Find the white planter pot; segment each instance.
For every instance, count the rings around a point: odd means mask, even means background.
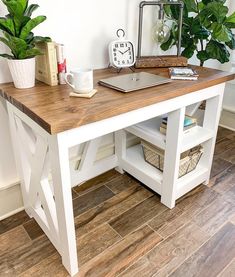
[[[8,64],[12,77],[14,84],[16,88],[23,89],[30,88],[35,86],[35,58],[30,58],[32,59],[16,60],[8,60]]]

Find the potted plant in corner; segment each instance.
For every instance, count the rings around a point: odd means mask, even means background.
[[[38,16],[34,18],[31,18],[32,14],[40,5],[34,4],[29,5],[28,0],[1,0],[6,7],[9,13],[4,17],[0,17],[0,29],[3,34],[2,38],[0,35],[0,41],[6,45],[10,49],[11,53],[9,54],[0,54],[0,56],[8,59],[8,63],[15,87],[20,89],[33,87],[35,84],[35,56],[40,55],[40,51],[35,47],[35,43],[47,41],[51,39],[46,37],[34,36],[32,30],[41,23],[46,20],[46,16]]]
[[[228,62],[230,55],[229,48],[234,51],[235,47],[235,37],[231,29],[235,28],[235,11],[228,17],[228,8],[225,4],[226,0],[183,0],[184,4],[183,24],[182,31],[182,39],[181,43],[183,50],[181,55],[187,58],[191,58],[195,53],[200,62],[200,65],[203,66],[205,61],[211,59],[215,59],[222,63]],[[168,6],[165,10],[167,17],[173,21],[173,23],[169,39],[161,45],[161,49],[165,51],[172,47],[173,45],[177,45],[178,33],[177,21],[179,18],[179,11],[173,6]]]

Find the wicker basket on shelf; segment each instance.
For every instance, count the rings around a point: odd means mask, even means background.
[[[203,148],[200,144],[199,146],[193,148],[189,150],[184,152],[181,154],[179,170],[179,174],[178,176],[179,178],[194,170],[196,167],[203,153]],[[144,155],[146,162],[147,162],[155,167],[161,171],[163,171],[164,165],[164,150],[161,149],[153,145],[148,142],[142,140],[141,143],[143,149]]]

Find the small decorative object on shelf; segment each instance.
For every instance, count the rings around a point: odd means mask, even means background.
[[[4,17],[0,17],[0,29],[3,33],[3,37],[0,37],[0,41],[10,48],[12,54],[0,54],[0,56],[8,59],[8,63],[9,67],[14,83],[15,87],[20,89],[33,87],[35,84],[35,56],[42,54],[35,46],[37,42],[50,41],[50,38],[46,37],[34,36],[33,29],[41,23],[46,20],[46,16],[36,16],[35,18],[31,18],[32,14],[40,5],[34,4],[29,5],[27,0],[15,1],[17,0],[1,0],[7,9],[9,14]]]
[[[66,64],[65,48],[64,44],[57,43],[56,46],[57,63],[58,69],[58,81],[60,85],[65,84],[66,84],[65,79],[65,75],[67,71]]]
[[[196,168],[199,161],[203,153],[203,147],[199,145],[199,146],[193,148],[189,150],[182,153],[180,158],[180,162],[179,173],[178,178],[182,177]],[[141,143],[143,149],[144,155],[146,162],[147,162],[158,169],[158,170],[163,171],[164,167],[164,150],[161,149],[155,146],[148,142],[142,140]]]
[[[185,115],[184,124],[184,133],[188,132],[191,129],[196,126],[197,126],[197,119],[187,115]],[[165,117],[163,119],[162,117],[162,122],[160,126],[160,132],[165,135],[166,135],[167,127],[167,119],[169,118]]]
[[[125,31],[122,29],[118,29],[116,34],[117,34],[118,39],[113,41],[109,44],[109,58],[110,62],[109,66],[113,67],[117,69],[118,69],[118,73],[120,72],[122,68],[129,68],[133,71],[135,70],[131,67],[135,64],[136,59],[135,56],[135,52],[133,43],[129,40],[125,39]]]
[[[170,68],[169,69],[169,74],[171,78],[171,79],[176,80],[198,80],[199,75],[198,74],[196,71],[191,68],[187,68],[178,67],[180,68],[174,67]]]
[[[176,66],[187,66],[188,63],[187,58],[181,56],[181,37],[182,23],[184,3],[181,1],[174,1],[170,0],[166,1],[142,1],[139,6],[139,20],[138,43],[138,47],[137,58],[135,66],[137,68],[165,67]],[[159,56],[141,56],[142,40],[143,16],[144,16],[143,9],[146,6],[159,6],[160,10],[159,11],[159,17],[157,22],[153,29],[153,38],[158,45],[162,44],[167,42],[165,41],[169,41],[171,33],[169,26],[165,23],[164,16],[164,12],[167,7],[174,7],[174,9],[177,9],[177,13],[179,13],[178,27],[179,31],[178,30],[177,49],[177,55]]]

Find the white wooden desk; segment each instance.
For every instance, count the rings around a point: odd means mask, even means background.
[[[161,195],[161,201],[170,208],[174,207],[176,199],[201,183],[208,184],[222,102],[225,82],[234,78],[234,75],[216,70],[197,67],[200,77],[196,82],[176,81],[165,85],[128,94],[124,94],[102,87],[98,87],[98,93],[91,99],[81,99],[69,98],[70,89],[66,86],[49,87],[39,83],[35,88],[26,90],[17,90],[10,84],[1,85],[0,95],[6,99],[8,110],[13,144],[16,156],[17,166],[20,174],[23,197],[26,212],[36,220],[61,255],[63,264],[70,274],[74,275],[78,272],[77,253],[71,191],[71,187],[111,169],[116,167],[120,172],[127,171]],[[159,174],[156,169],[145,163],[137,149],[126,149],[126,132],[130,132],[144,139],[149,139],[154,145],[156,142],[155,132],[147,134],[134,126],[139,123],[159,116],[167,112],[169,116],[168,128],[166,138],[158,143],[162,143],[165,150],[165,159],[164,174]],[[197,133],[186,138],[183,134],[183,123],[186,106],[199,102],[207,99],[204,123]],[[201,160],[200,165],[195,171],[178,180],[178,173],[180,154],[183,150],[188,149],[196,144],[203,144],[205,152]],[[95,163],[96,152],[102,136],[115,132],[115,154]],[[86,142],[82,157],[78,167],[71,167],[69,160],[69,148]],[[96,81],[112,74],[107,70],[100,70],[95,73]],[[153,69],[148,71],[166,76],[167,71],[163,69]]]

